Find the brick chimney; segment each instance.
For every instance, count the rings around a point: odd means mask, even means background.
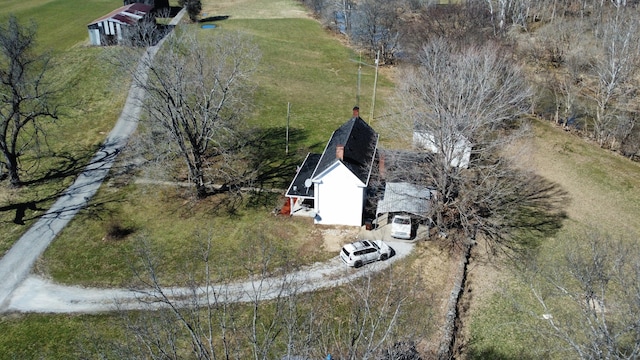
[[[356,105],[353,109],[353,116],[351,117],[355,118],[358,118],[359,116],[359,107],[357,106]]]
[[[379,171],[379,176],[383,179],[387,178],[386,177],[385,155],[382,152],[379,156],[379,165],[378,163]]]
[[[343,160],[344,158],[344,145],[337,145],[336,148],[336,159]]]

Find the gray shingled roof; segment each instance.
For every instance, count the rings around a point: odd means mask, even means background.
[[[314,196],[314,187],[312,186],[308,188],[304,185],[306,180],[312,178],[313,173],[320,159],[321,154],[317,154],[309,153],[302,164],[287,191],[286,196],[310,197],[310,198]]]
[[[336,148],[339,144],[344,146],[343,164],[365,184],[368,184],[369,176],[378,141],[378,135],[361,117],[356,117],[349,120],[334,132],[329,140],[316,169],[313,174],[314,178],[327,169],[337,161],[336,154]]]

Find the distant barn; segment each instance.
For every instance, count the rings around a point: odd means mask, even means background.
[[[124,37],[127,27],[135,25],[139,23],[150,19],[153,6],[141,3],[133,3],[121,7],[95,20],[88,25],[89,36],[91,45],[112,45],[121,43]]]

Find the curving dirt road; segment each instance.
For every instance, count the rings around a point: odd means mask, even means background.
[[[129,137],[136,128],[141,110],[139,101],[144,95],[144,90],[132,84],[124,107],[116,124],[97,153],[91,160],[89,164],[73,183],[52,206],[13,246],[0,260],[0,311],[4,310],[11,295],[18,285],[25,280],[35,262],[59,233],[76,214],[79,210],[86,206],[90,198],[95,194],[107,175],[121,149],[125,146]],[[155,46],[149,47],[140,62],[136,70],[142,80],[146,81],[148,70],[145,65],[153,58],[164,41],[164,39]],[[170,23],[176,25],[186,12],[182,10]]]
[[[137,290],[88,288],[60,285],[36,276],[30,276],[14,291],[4,311],[52,313],[92,313],[119,310],[150,309],[165,306],[157,300],[159,293],[149,289]],[[222,285],[214,285],[208,289],[210,296],[215,292],[218,302],[247,302],[256,299],[267,300],[288,294],[281,292],[285,283],[287,291],[293,291],[300,293],[341,285],[359,277],[388,268],[394,262],[406,256],[412,251],[414,244],[400,241],[391,241],[387,243],[395,250],[395,255],[386,261],[369,264],[359,269],[348,268],[337,256],[329,261],[308,266],[296,272],[272,278],[241,281]],[[189,304],[193,294],[193,288],[169,288],[163,290],[177,305],[181,297],[185,304]],[[207,294],[207,289],[201,288],[196,292],[204,298]]]

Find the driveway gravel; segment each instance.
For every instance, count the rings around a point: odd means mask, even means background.
[[[60,285],[34,275],[27,277],[13,293],[4,311],[51,313],[93,313],[119,310],[150,309],[165,306],[157,300],[158,293],[151,289],[134,290],[124,289],[107,289]],[[369,264],[357,269],[347,267],[337,256],[326,262],[313,264],[293,273],[271,278],[240,281],[231,284],[213,285],[208,291],[215,291],[219,302],[247,302],[256,299],[267,300],[284,295],[281,291],[283,282],[287,283],[287,288],[298,293],[308,292],[341,285],[368,274],[386,269],[395,262],[407,256],[412,250],[415,244],[408,242],[392,241],[388,243],[396,253],[388,260]],[[188,305],[190,300],[179,300],[193,295],[193,288],[168,288],[162,290],[177,304],[183,302]],[[196,291],[202,296],[206,295],[207,289],[201,288]]]

